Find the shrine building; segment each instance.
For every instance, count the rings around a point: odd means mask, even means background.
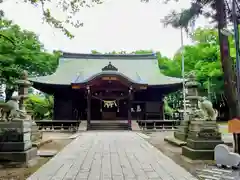
[[[163,98],[168,94],[176,91],[182,87],[182,79],[165,76],[160,71],[157,58],[155,54],[145,54],[137,55],[133,54],[125,55],[99,54],[81,54],[64,52],[60,58],[58,67],[55,73],[51,75],[38,77],[29,79],[33,83],[33,87],[43,92],[54,96],[54,115],[53,120],[87,120],[89,126],[93,121],[116,120],[124,120],[129,123],[133,119],[156,119],[160,120],[164,119]]]

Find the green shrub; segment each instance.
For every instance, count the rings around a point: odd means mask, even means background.
[[[37,120],[48,119],[52,119],[53,115],[53,97],[51,96],[45,95],[47,96],[34,95],[30,95],[28,99],[25,102],[26,110],[32,113],[34,119]]]
[[[174,111],[168,104],[167,100],[165,98],[164,101],[164,111],[165,115],[170,116],[168,117],[173,117],[173,113]]]

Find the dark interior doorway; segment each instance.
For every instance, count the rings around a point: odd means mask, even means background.
[[[117,106],[109,107],[104,106],[104,101],[96,99],[92,99],[91,104],[91,119],[94,120],[127,120],[128,110],[128,101],[124,99],[124,100],[115,101]]]

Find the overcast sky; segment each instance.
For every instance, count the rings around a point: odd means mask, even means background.
[[[58,30],[51,28],[48,24],[42,23],[41,8],[21,3],[17,4],[13,0],[9,0],[2,4],[0,8],[5,10],[6,16],[25,29],[33,31],[39,35],[41,40],[44,44],[46,49],[53,50],[53,49],[73,52],[86,53],[92,50],[97,50],[102,52],[119,51],[123,50],[132,51],[142,49],[152,49],[155,51],[159,51],[164,55],[171,57],[180,47],[180,30],[177,30],[170,27],[164,28],[160,21],[163,17],[169,13],[171,9],[179,9],[189,6],[189,0],[185,0],[180,3],[170,3],[166,5],[159,2],[162,0],[151,0],[151,2],[146,4],[139,1],[141,0],[105,0],[105,3],[91,8],[82,9],[75,17],[84,23],[83,27],[76,29],[72,28],[72,31],[75,36],[75,38],[71,40],[66,37]],[[197,20],[196,26],[204,26],[206,23],[204,19]],[[185,36],[184,43],[189,44],[190,40]],[[59,13],[56,9],[54,13]]]

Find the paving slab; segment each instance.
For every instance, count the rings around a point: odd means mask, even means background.
[[[188,172],[150,144],[135,132],[129,131],[121,131],[95,132],[87,131],[89,132],[84,132],[74,140],[31,176],[26,180],[96,180],[198,180],[194,177]]]
[[[38,156],[43,157],[52,157],[57,154],[57,150],[39,150],[37,153]]]

